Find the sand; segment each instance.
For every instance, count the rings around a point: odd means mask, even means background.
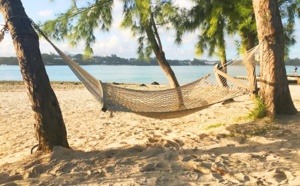
[[[129,113],[113,113],[113,118],[109,112],[101,112],[99,106],[95,100],[81,84],[67,83],[53,83],[53,87],[59,101],[67,130],[69,143],[72,149],[67,149],[60,147],[55,147],[52,153],[48,154],[37,152],[30,154],[30,149],[38,143],[34,136],[34,119],[29,100],[22,83],[0,82],[0,184],[7,185],[300,185],[300,114],[279,116],[275,121],[266,120],[250,121],[241,118],[247,115],[254,105],[248,96],[236,98],[234,102],[213,105],[209,108],[182,118],[163,120],[152,119]],[[294,103],[300,111],[300,86],[291,84],[290,88]],[[155,86],[148,86],[144,88],[152,88]]]

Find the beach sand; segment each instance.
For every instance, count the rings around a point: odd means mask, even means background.
[[[29,100],[23,84],[22,83],[0,82],[0,185],[100,185],[202,185],[300,185],[300,114],[290,115],[282,115],[273,121],[264,119],[257,121],[249,121],[242,119],[254,106],[253,102],[246,96],[236,98],[234,102],[214,105],[206,109],[182,118],[163,120],[158,120],[144,117],[129,113],[113,113],[113,118],[109,112],[102,112],[98,104],[91,95],[81,84],[69,83],[53,83],[52,85],[57,96],[63,115],[68,135],[68,141],[72,149],[67,149],[56,146],[51,154],[44,154],[35,151],[31,156],[30,151],[33,146],[37,144],[34,133],[34,119]],[[295,106],[300,110],[300,86],[289,85]],[[144,88],[152,88],[155,86],[148,86]]]

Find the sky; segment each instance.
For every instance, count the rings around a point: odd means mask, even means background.
[[[122,4],[120,0],[114,1],[113,16],[114,21],[112,27],[109,32],[104,32],[99,30],[95,31],[96,38],[96,42],[93,46],[94,55],[104,56],[108,56],[115,54],[120,57],[127,58],[137,58],[136,51],[138,47],[136,38],[133,37],[129,29],[120,28],[120,24],[122,19]],[[213,60],[217,59],[217,57],[210,58],[206,55],[200,56],[195,55],[195,51],[194,47],[197,40],[197,33],[184,34],[182,45],[178,45],[174,43],[175,34],[174,30],[159,29],[160,36],[162,41],[163,48],[167,59],[176,59],[183,60],[187,59],[191,60],[195,58]],[[49,0],[21,0],[28,16],[36,23],[55,18],[56,14],[64,12],[70,5],[70,0],[62,0],[64,1],[55,0],[52,2]],[[0,44],[0,57],[6,57],[15,56],[15,52],[10,35],[7,33],[4,39]],[[79,43],[76,47],[70,47],[68,40],[54,42],[60,49],[68,54],[74,54],[83,53],[84,49],[84,42]],[[300,58],[300,27],[298,23],[295,32],[296,40],[299,42],[291,48],[289,58]],[[228,59],[234,59],[237,55],[235,44],[234,44],[237,37],[233,38],[227,37],[226,41],[227,53]],[[41,53],[55,53],[55,50],[42,38],[40,38],[40,47]],[[177,0],[174,2],[183,7],[188,7],[191,5],[185,0]],[[0,28],[4,21],[2,16],[0,13]],[[78,2],[87,2],[84,0],[78,0]]]

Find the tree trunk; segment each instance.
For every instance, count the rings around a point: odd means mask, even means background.
[[[165,57],[165,55],[164,53],[158,44],[156,40],[154,35],[154,31],[152,30],[150,25],[148,25],[144,24],[145,30],[149,41],[150,41],[152,49],[160,66],[166,75],[169,82],[172,88],[179,87],[179,84],[175,75],[175,74],[171,68]]]
[[[253,4],[256,20],[257,29],[260,46],[261,61],[260,64],[260,76],[262,81],[260,85],[260,94],[264,100],[267,108],[267,115],[273,119],[277,114],[295,114],[297,111],[293,103],[289,90],[284,61],[284,41],[283,28],[279,11],[278,7],[277,0],[253,0]]]
[[[0,9],[7,24],[12,37],[23,79],[27,89],[27,93],[31,102],[34,113],[35,121],[34,127],[39,144],[38,149],[44,152],[50,152],[54,146],[61,146],[69,148],[66,130],[60,108],[57,99],[51,86],[44,66],[39,48],[38,36],[31,26],[31,23],[27,16],[20,0],[0,0]]]
[[[183,109],[185,108],[184,103],[182,92],[180,88],[178,88],[176,87],[180,87],[180,86],[175,75],[175,74],[171,68],[165,57],[165,55],[162,49],[158,44],[153,33],[155,33],[154,32],[149,25],[144,25],[149,42],[150,41],[153,51],[160,66],[165,73],[170,84],[172,88],[176,88],[177,92],[178,103],[178,107],[179,109]]]
[[[178,87],[180,86],[173,71],[170,66],[165,57],[164,52],[159,53],[158,51],[154,51],[157,60],[159,64],[165,73],[168,79],[170,84],[171,84],[171,87],[176,88],[178,101],[178,107],[179,109],[183,109],[185,108],[184,103],[182,92],[180,88]]]
[[[227,60],[226,56],[225,45],[221,46],[223,47],[219,47],[220,58],[221,66],[219,70],[220,70],[227,74]],[[227,79],[225,77],[218,75],[221,81],[223,87],[227,87],[228,85],[227,83]],[[223,39],[223,43],[225,44],[225,42]]]
[[[246,55],[248,51],[254,47],[255,47],[255,39],[256,35],[254,34],[247,34],[247,36],[242,36],[242,44],[244,51],[243,63],[244,63],[246,67],[247,75],[250,87],[251,92],[251,96],[252,98],[256,98],[258,95],[258,89],[256,75],[256,70],[255,57],[256,56],[252,54]]]
[[[154,51],[156,58],[158,62],[158,63],[165,73],[170,84],[172,88],[178,87],[180,86],[175,75],[175,74],[171,68],[165,57],[165,56],[164,52]]]

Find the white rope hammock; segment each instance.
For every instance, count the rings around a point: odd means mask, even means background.
[[[221,70],[216,68],[214,69],[216,77],[219,77],[219,81],[223,81],[220,84],[209,82],[210,74],[200,79],[185,85],[175,88],[164,90],[153,91],[137,90],[125,88],[103,83],[95,78],[54,45],[44,34],[39,28],[39,27],[32,22],[33,26],[37,29],[54,48],[73,72],[99,103],[102,110],[130,112],[149,117],[162,119],[180,117],[206,108],[214,104],[243,95],[248,94],[249,92],[249,86],[237,80],[225,73]],[[251,57],[258,47],[257,47],[248,53]],[[0,34],[0,41],[4,34],[4,29]],[[227,82],[229,81],[233,82],[233,85]],[[226,86],[223,85],[226,80]]]
[[[133,112],[137,114],[149,117],[162,119],[165,118],[172,118],[184,116],[203,109],[220,102],[243,95],[248,94],[249,90],[248,86],[228,75],[219,70],[214,71],[224,76],[227,81],[232,80],[239,86],[221,86],[207,81],[210,75],[210,74],[200,79],[185,85],[175,88],[164,90],[152,91],[138,90],[125,88],[114,85],[102,83],[91,75],[60,50],[49,40],[48,41],[64,60],[74,73],[100,104],[102,110],[129,112]],[[181,91],[182,98],[178,99],[178,92]],[[180,107],[182,100],[184,107]]]

